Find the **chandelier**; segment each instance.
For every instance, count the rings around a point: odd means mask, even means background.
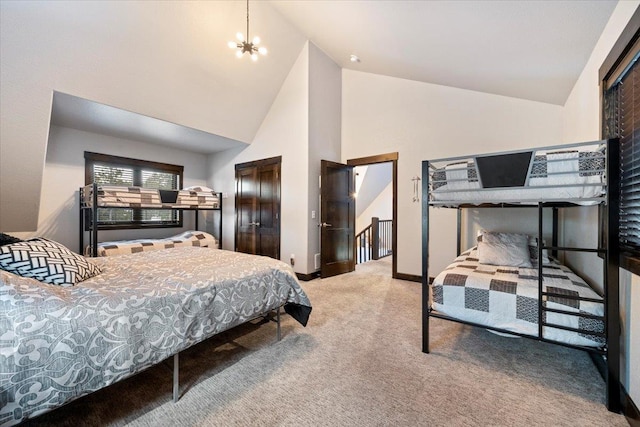
[[[229,48],[236,49],[236,56],[241,59],[245,53],[249,53],[253,61],[257,61],[259,54],[263,55],[267,55],[267,49],[264,47],[260,47],[256,46],[260,43],[260,38],[256,35],[250,42],[249,29],[249,0],[247,0],[247,21],[246,40],[241,32],[236,33],[237,42],[231,40],[228,44]]]

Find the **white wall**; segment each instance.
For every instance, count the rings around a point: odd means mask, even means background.
[[[563,109],[563,124],[562,135],[565,142],[600,139],[600,95],[598,81],[598,70],[633,14],[640,4],[637,0],[619,2],[611,16],[580,77],[574,87]],[[624,386],[637,406],[640,402],[640,317],[640,278],[628,272],[622,271],[620,278],[621,312],[623,337],[622,346],[622,379]],[[568,209],[562,218],[565,235],[565,244],[581,246],[586,245],[594,246],[597,242],[598,233],[597,210],[592,208]],[[568,263],[587,276],[590,281],[602,282],[602,262],[593,262],[593,257],[582,256],[578,254],[567,255]]]
[[[235,216],[235,164],[278,156],[282,156],[281,177],[281,259],[288,263],[290,254],[296,254],[295,272],[308,272],[308,221],[305,213],[309,211],[308,204],[309,148],[308,144],[309,116],[309,48],[307,43],[299,55],[251,144],[246,149],[234,149],[211,155],[209,161],[209,176],[208,181],[215,189],[229,195],[223,202],[223,249],[234,250]]]
[[[35,236],[43,236],[59,242],[73,250],[78,252],[79,228],[79,203],[78,188],[85,185],[85,151],[180,165],[184,166],[184,186],[199,185],[206,185],[207,173],[207,163],[205,155],[134,141],[97,134],[64,127],[51,126],[49,141],[43,175],[42,196],[40,204],[39,220],[37,230],[29,233],[13,233],[23,238]],[[100,231],[99,236],[100,241],[134,238],[147,238],[166,237],[194,228],[194,215],[188,212],[184,216],[184,228],[163,228],[143,230]],[[201,214],[200,229],[205,223]],[[215,213],[206,213],[207,217]]]
[[[360,216],[362,213],[387,186],[393,179],[393,162],[385,162],[366,166],[359,166],[354,168],[354,173],[356,173],[356,189],[357,193],[356,208],[356,217]],[[358,188],[358,181],[360,184]]]
[[[0,228],[4,231],[28,231],[36,228],[38,207],[50,118],[52,94],[54,90],[245,142],[253,138],[305,39],[296,29],[266,2],[252,3],[252,30],[278,33],[279,45],[271,45],[268,59],[261,62],[259,73],[250,61],[238,61],[225,43],[242,27],[245,5],[243,1],[195,2],[165,1],[158,2],[132,1],[1,1],[0,6],[0,177]]]
[[[316,271],[314,259],[315,255],[320,253],[320,231],[318,226],[319,222],[320,206],[319,198],[320,194],[319,183],[321,160],[339,162],[341,153],[341,101],[342,79],[340,67],[312,43],[309,43],[309,152],[308,209],[306,213],[308,220],[308,250],[307,273]],[[316,219],[312,218],[311,211],[316,211]]]
[[[383,190],[379,192],[377,196],[362,212],[356,219],[356,234],[371,224],[372,217],[377,217],[381,220],[390,220],[393,216],[393,184],[389,183]],[[356,205],[358,204],[358,200],[356,198]]]
[[[342,160],[398,151],[398,273],[421,275],[421,204],[412,202],[413,176],[421,176],[421,161],[434,158],[558,144],[561,139],[561,119],[562,107],[553,105],[495,95],[348,70],[343,70]],[[448,265],[455,255],[456,216],[453,210],[431,209],[431,240],[432,248],[430,262],[433,271],[439,271]]]

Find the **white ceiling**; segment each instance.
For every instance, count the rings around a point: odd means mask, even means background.
[[[201,59],[215,79],[207,78],[201,85],[215,102],[216,110],[209,111],[207,132],[122,110],[61,93],[55,93],[52,123],[126,138],[176,146],[198,152],[211,153],[238,144],[251,141],[300,51],[303,41],[307,38],[344,68],[560,105],[564,104],[614,8],[617,1],[598,0],[594,1],[427,1],[271,0],[251,3],[251,28],[253,34],[259,34],[270,51],[268,56],[254,64],[246,58],[238,61],[226,45],[236,32],[245,30],[245,1],[171,3],[172,7],[183,7],[203,18],[193,28],[195,39],[207,45],[197,47],[202,51],[210,50],[210,55]],[[168,3],[151,4],[142,2],[134,7],[161,7]],[[359,55],[361,63],[349,62],[349,54]],[[211,20],[211,25],[204,25],[205,18]],[[75,21],[65,25],[81,25]]]
[[[246,145],[241,142],[199,130],[143,115],[59,92],[54,92],[51,122],[55,125],[73,128],[112,136],[125,139],[181,148],[193,152],[206,154]]]
[[[564,104],[618,1],[580,1],[576,0],[536,1],[515,0],[507,1],[377,1],[321,0],[307,1],[273,0],[272,4],[309,39],[344,68],[560,105]],[[356,54],[362,61],[355,64],[349,61],[350,54]]]

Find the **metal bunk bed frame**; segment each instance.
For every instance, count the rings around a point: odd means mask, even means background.
[[[79,253],[84,253],[84,234],[88,229],[89,235],[90,256],[96,256],[97,252],[98,238],[99,227],[95,226],[98,222],[98,211],[102,208],[113,208],[132,209],[129,207],[104,207],[98,206],[98,184],[92,183],[92,206],[87,206],[84,202],[83,192],[86,187],[80,187],[79,192],[80,199],[79,208]],[[203,211],[219,211],[220,215],[218,223],[218,235],[216,237],[221,245],[222,239],[222,193],[217,193],[219,202],[217,208],[177,208],[157,207],[152,209],[161,209],[185,211],[194,211],[195,222],[194,227],[198,231],[198,212]]]
[[[606,405],[608,410],[617,413],[621,411],[619,291],[619,258],[620,252],[618,236],[619,223],[620,167],[620,150],[618,138],[604,141],[535,148],[531,149],[434,160],[422,162],[422,274],[422,351],[429,354],[429,318],[434,317],[483,328],[499,332],[587,351],[602,375],[606,382]],[[458,319],[433,311],[430,304],[429,249],[429,208],[439,206],[457,209],[457,255],[461,254],[461,244],[462,208],[490,208],[503,207],[538,208],[538,336],[529,335]],[[559,247],[557,236],[558,228],[558,209],[579,205],[569,202],[540,200],[534,205],[517,204],[516,200],[484,203],[459,201],[445,203],[433,202],[430,193],[430,174],[434,162],[453,161],[491,155],[511,154],[518,152],[552,150],[597,144],[606,144],[606,154],[605,158],[606,194],[597,200],[604,208],[605,226],[599,231],[602,235],[597,248]],[[543,297],[560,296],[543,290],[543,278],[542,269],[543,249],[551,250],[554,257],[558,251],[571,251],[596,253],[603,258],[604,301],[575,297],[577,299],[604,303],[604,334],[547,323],[542,320],[544,311],[591,318],[600,317],[561,310],[545,308]],[[607,344],[602,348],[593,348],[569,344],[543,338],[543,326],[545,326],[604,337]],[[553,208],[552,246],[543,246],[543,208]]]

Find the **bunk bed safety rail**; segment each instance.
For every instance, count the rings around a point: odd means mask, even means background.
[[[478,200],[523,203],[534,201],[561,201],[580,204],[595,204],[603,202],[606,191],[606,175],[607,167],[606,144],[602,141],[527,150],[512,151],[500,153],[446,158],[429,161],[429,200],[432,205],[455,203],[477,203]]]

